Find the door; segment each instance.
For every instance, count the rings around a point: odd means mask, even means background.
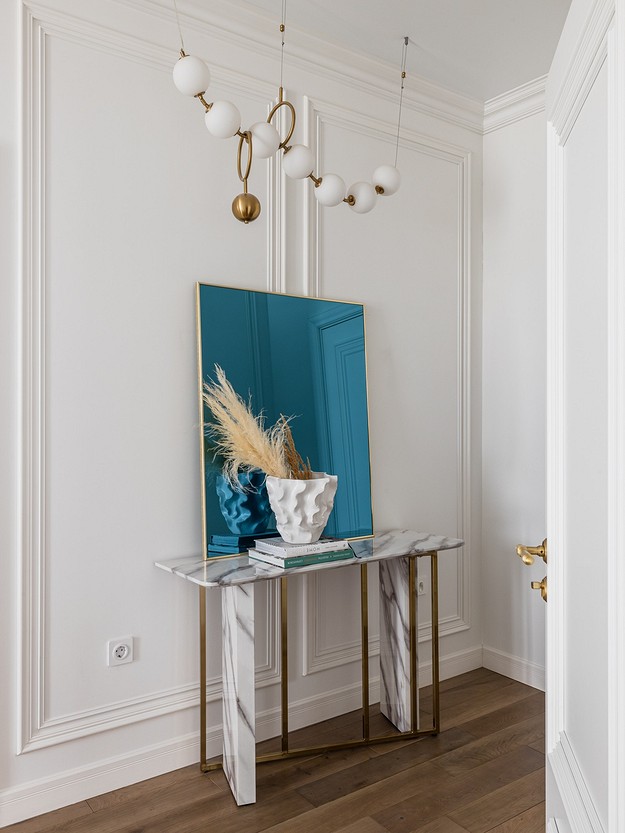
[[[624,530],[625,499],[623,489],[625,422],[623,339],[625,332],[623,309],[623,204],[622,93],[623,37],[616,38],[615,0],[574,0],[549,75],[547,101],[549,141],[548,330],[547,530],[549,551],[547,625],[547,829],[553,833],[622,833],[625,829],[625,734],[623,730],[623,613],[625,586],[618,545]]]

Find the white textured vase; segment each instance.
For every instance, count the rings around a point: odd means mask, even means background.
[[[328,521],[333,506],[338,483],[337,476],[313,471],[311,480],[283,479],[267,475],[266,484],[270,504],[276,518],[276,526],[281,536],[286,542],[296,544],[314,543],[319,539]]]

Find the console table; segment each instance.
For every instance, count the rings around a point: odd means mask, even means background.
[[[404,530],[377,533],[373,538],[350,542],[356,558],[284,570],[250,558],[246,555],[206,559],[195,557],[155,562],[156,566],[199,586],[200,668],[200,764],[203,772],[222,767],[238,805],[254,803],[256,799],[255,763],[319,751],[435,734],[440,731],[438,625],[438,552],[462,547],[463,540]],[[289,749],[288,706],[287,609],[287,584],[289,575],[332,569],[349,569],[359,565],[361,584],[362,693],[363,731],[359,740],[303,749]],[[257,757],[255,747],[254,614],[253,582],[279,579],[281,586],[281,752]],[[208,764],[206,757],[206,588],[221,587],[222,603],[223,759],[220,764]],[[430,727],[419,726],[418,681],[416,558],[429,557],[431,564],[433,721]],[[367,565],[379,561],[380,589],[380,669],[381,683],[380,710],[401,733],[370,737],[369,721],[368,612]]]

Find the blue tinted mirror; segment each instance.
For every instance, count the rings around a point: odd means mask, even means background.
[[[238,394],[251,401],[254,413],[263,412],[269,426],[283,414],[294,417],[291,424],[295,444],[302,457],[309,460],[313,470],[338,475],[338,491],[324,535],[349,538],[372,535],[371,489],[365,353],[364,309],[363,305],[197,284],[200,396],[203,382],[214,379],[215,364],[220,365]],[[236,497],[225,495],[220,473],[221,463],[214,455],[202,425],[203,529],[206,556],[224,555],[246,549],[253,538],[275,529],[273,515],[258,516],[252,532],[233,524],[228,507]],[[211,414],[202,404],[204,424],[210,422]]]

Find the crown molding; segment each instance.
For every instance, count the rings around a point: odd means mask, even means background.
[[[547,76],[544,75],[486,101],[484,105],[484,116],[483,133],[487,134],[517,122],[545,110]]]
[[[547,90],[547,111],[549,120],[553,123],[561,143],[564,144],[577,118],[607,56],[608,33],[613,24],[615,15],[615,0],[594,0],[577,41],[573,45],[567,42],[568,30],[566,25],[562,38],[564,44],[563,57],[559,59],[557,54],[551,70]]]
[[[289,26],[288,64],[334,81],[340,78],[342,84],[366,93],[372,93],[398,101],[398,67],[309,33],[295,26]],[[276,20],[254,10],[232,5],[224,0],[212,0],[209,7],[197,0],[179,0],[178,5],[183,29],[198,31],[220,41],[255,53],[278,62],[279,54]],[[434,117],[479,134],[482,132],[483,105],[481,101],[445,88],[416,75],[410,73],[406,79],[403,107],[428,116]],[[169,22],[172,28],[172,45],[177,42],[177,31],[173,6],[168,0],[113,0],[111,1]]]

